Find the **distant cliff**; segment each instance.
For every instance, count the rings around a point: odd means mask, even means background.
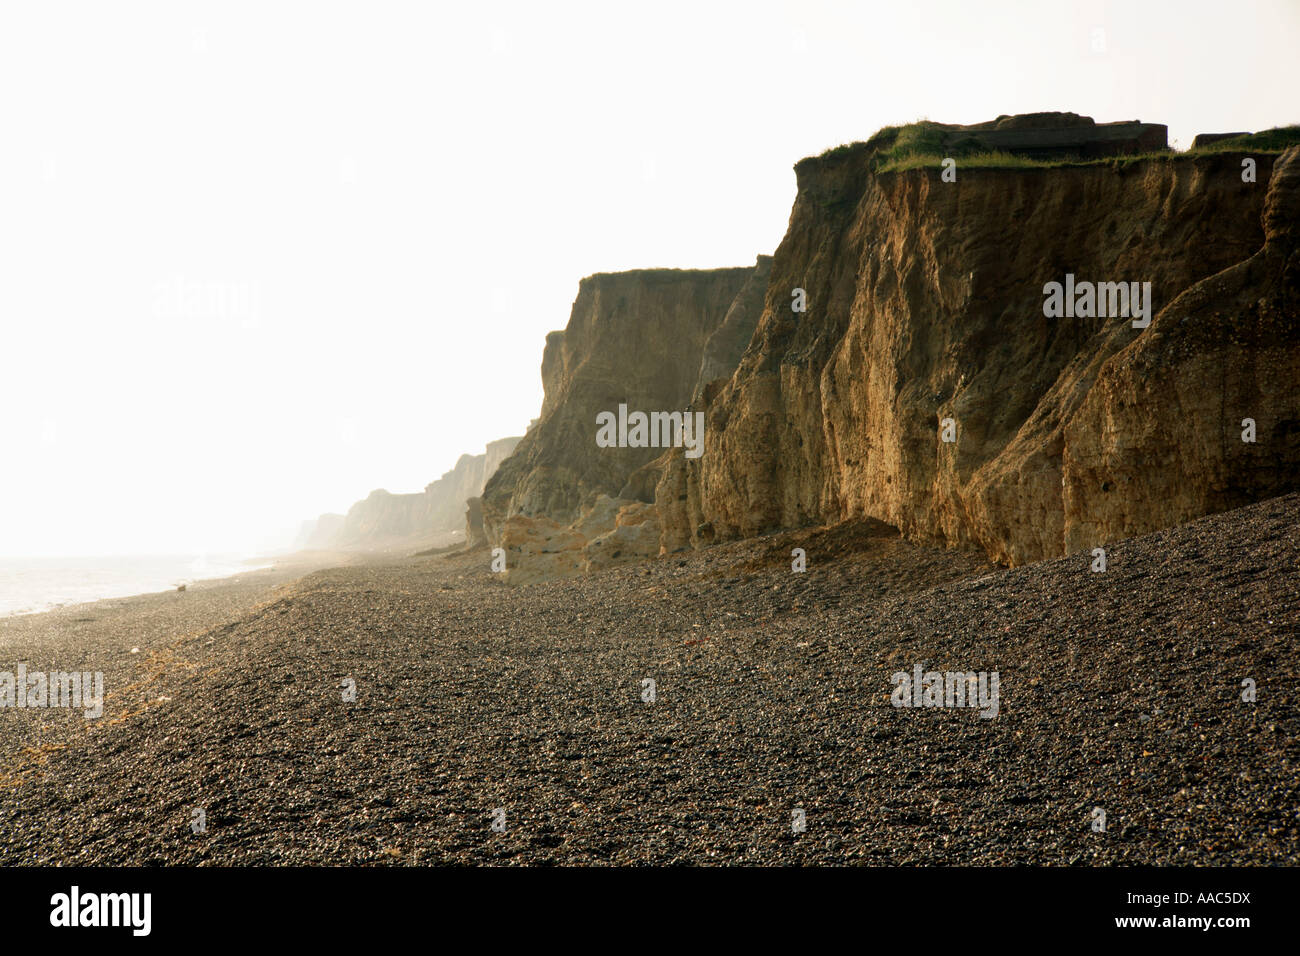
[[[344,515],[325,513],[314,519],[301,523],[299,535],[293,546],[293,550],[325,550],[329,548],[344,523]]]
[[[521,440],[518,436],[489,442],[484,454],[461,456],[454,467],[419,493],[393,494],[380,488],[351,507],[346,516],[324,515],[311,524],[310,534],[300,534],[300,548],[320,550],[336,549],[343,550],[403,546],[442,532],[460,531],[464,526],[468,500],[482,493],[484,484]]]
[[[425,508],[420,519],[427,527],[438,531],[459,529],[463,526],[467,500],[481,493],[487,475],[486,470],[487,454],[472,455],[462,455],[451,470],[426,486],[422,499]],[[515,443],[519,439],[509,439]]]
[[[772,259],[753,269],[691,273],[643,272],[584,279],[567,330],[548,336],[542,364],[545,397],[540,420],[486,487],[477,538],[507,551],[508,579],[523,581],[770,531],[869,517],[889,523],[911,538],[982,549],[1001,562],[1018,564],[1096,546],[1300,488],[1300,237],[1300,149],[1269,148],[1284,131],[1220,140],[1211,149],[1079,163],[977,155],[981,140],[1007,130],[1004,148],[1025,155],[1057,151],[1067,136],[1107,137],[1105,149],[1162,147],[1163,127],[1141,123],[1091,132],[1081,117],[1004,117],[990,125],[896,129],[796,164],[797,194],[786,236]],[[595,415],[620,404],[647,409],[691,408],[705,412],[704,452],[698,459],[674,449],[598,447]],[[1046,305],[1051,282],[1075,287],[1093,289],[1065,314]],[[1118,282],[1149,308],[1148,319],[1119,312]],[[960,154],[949,176],[937,156],[923,155],[927,137]]]

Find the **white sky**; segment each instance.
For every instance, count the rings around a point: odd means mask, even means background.
[[[1300,121],[1300,2],[925,2],[655,3],[84,2],[3,0],[0,20],[0,555],[234,551],[282,543],[301,519],[345,508],[377,487],[414,492],[491,439],[521,433],[541,405],[539,368],[545,332],[564,327],[580,277],[602,270],[745,265],[776,247],[787,225],[797,159],[911,119],[974,122],[1017,111],[1072,110],[1098,119],[1163,121],[1182,148],[1200,131],[1253,130]]]

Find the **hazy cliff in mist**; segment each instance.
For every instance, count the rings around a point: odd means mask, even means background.
[[[296,544],[297,549],[326,550],[334,549],[345,550],[404,545],[443,532],[459,531],[465,527],[467,502],[481,493],[485,483],[521,440],[517,436],[489,442],[484,453],[477,455],[462,455],[454,467],[419,493],[395,494],[379,489],[351,507],[346,516],[327,514],[305,524]]]

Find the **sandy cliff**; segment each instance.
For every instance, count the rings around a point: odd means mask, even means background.
[[[505,546],[510,553],[565,553],[564,574],[590,565],[586,546],[602,535],[633,527],[638,542],[653,542],[653,554],[658,552],[658,526],[644,523],[653,516],[654,479],[635,475],[665,452],[663,447],[597,446],[597,414],[625,407],[631,412],[686,412],[698,385],[702,363],[712,367],[740,351],[736,339],[749,340],[743,317],[730,313],[738,295],[757,306],[752,280],[757,270],[766,273],[765,259],[756,266],[711,270],[652,270],[594,275],[582,280],[566,330],[548,335],[541,368],[545,398],[539,420],[487,484],[481,504],[481,528],[475,526],[479,513],[470,513],[469,540]],[[618,545],[596,549],[595,554],[626,556]],[[755,307],[749,325],[758,318]]]
[[[1156,318],[1148,332],[1106,361],[1078,410],[1066,423],[1062,456],[1065,551],[1086,548],[1097,542],[1160,529],[1293,490],[1300,484],[1300,147],[1293,147],[1274,164],[1263,210],[1264,245],[1254,255],[1184,291]],[[1247,418],[1254,425],[1255,442],[1242,441]]]
[[[956,182],[942,182],[938,168],[876,173],[870,145],[797,165],[799,189],[788,232],[776,254],[764,313],[741,366],[709,402],[707,452],[676,484],[659,487],[661,522],[680,531],[669,548],[866,515],[887,522],[914,538],[981,546],[999,560],[1020,564],[1159,527],[1296,487],[1296,287],[1292,151],[1280,159],[1258,155],[1258,182],[1242,182],[1240,153],[1176,156],[1097,165],[959,170]],[[1153,323],[1144,330],[1118,317],[1046,318],[1043,285],[1069,274],[1091,281],[1151,282]],[[1252,413],[1261,424],[1255,447],[1240,442],[1241,420]],[[792,312],[793,289],[806,290],[807,312]],[[941,441],[942,420],[952,418],[956,441]]]

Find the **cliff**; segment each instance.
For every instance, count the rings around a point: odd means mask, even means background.
[[[314,519],[302,523],[299,536],[294,545],[294,550],[327,550],[333,547],[333,542],[343,525],[345,516],[327,512]]]
[[[468,531],[470,543],[506,547],[510,580],[571,573],[658,552],[660,531],[652,502],[658,477],[656,461],[666,455],[684,456],[684,447],[668,447],[652,426],[651,441],[641,448],[631,441],[604,448],[597,443],[597,416],[618,411],[687,414],[704,376],[728,376],[750,339],[761,308],[771,258],[761,256],[753,267],[708,270],[652,270],[594,275],[581,281],[566,330],[548,334],[541,367],[545,400],[538,420],[486,486],[481,502],[472,502]]]
[[[684,410],[694,392],[704,348],[754,271],[753,267],[710,270],[652,270],[594,275],[582,280],[566,330],[548,334],[542,364],[544,400],[540,418],[485,487],[482,505],[487,538],[497,540],[505,520],[513,515],[544,516],[563,523],[573,521],[601,495],[619,497],[631,474],[660,455],[660,449],[648,447],[598,447],[595,441],[597,413],[618,411],[620,404],[643,412]]]
[[[435,481],[426,486],[424,496],[426,503],[425,514],[422,519],[429,528],[440,531],[458,529],[463,526],[466,503],[468,499],[481,493],[486,477],[486,454],[472,455],[465,454],[458,459],[455,466]]]
[[[632,273],[584,279],[567,329],[548,335],[542,365],[545,394],[541,418],[488,485],[470,537],[507,549],[508,580],[525,581],[767,532],[868,518],[886,522],[909,538],[982,549],[1000,563],[1020,564],[1097,546],[1300,488],[1297,189],[1300,167],[1294,129],[1235,137],[1189,153],[1162,153],[1164,128],[1155,124],[1094,124],[1085,117],[1054,113],[959,127],[929,124],[895,130],[796,164],[797,194],[786,235],[774,256],[753,269],[698,273]],[[596,414],[618,407],[685,408],[704,412],[704,454],[597,446]],[[1025,159],[1069,148],[1076,153],[1158,151],[1095,162]],[[941,157],[925,154],[929,140],[961,148],[955,178],[942,176]],[[1020,155],[978,153],[993,141]]]
[[[1065,551],[1090,547],[1096,542],[1158,530],[1300,488],[1300,147],[1292,147],[1273,165],[1262,216],[1264,244],[1253,256],[1185,290],[1159,315],[1148,332],[1106,362],[1077,410],[1065,423],[1062,456]],[[1243,441],[1245,419],[1253,423],[1254,441]]]
[[[661,478],[656,498],[662,524],[678,531],[664,549],[858,517],[882,519],[910,537],[981,547],[999,561],[1020,564],[1148,531],[1297,487],[1297,373],[1295,148],[1280,157],[1257,153],[1257,182],[1243,182],[1241,152],[1190,154],[1099,164],[958,169],[956,182],[943,182],[938,167],[879,172],[876,146],[862,144],[796,165],[798,191],[787,234],[776,254],[762,318],[736,373],[708,399],[706,453]],[[1045,317],[1044,286],[1068,274],[1092,281],[1150,282],[1153,322],[1144,330],[1117,316]],[[1257,444],[1241,441],[1242,419],[1258,421]],[[806,290],[807,312],[792,311],[793,289]],[[942,441],[943,420],[951,419],[953,442]]]
[[[371,492],[368,497],[354,504],[349,510],[340,529],[331,542],[331,546],[338,549],[353,549],[380,544],[434,530],[424,520],[427,515],[428,503],[424,494],[393,494],[381,488]]]
[[[306,538],[306,547],[314,549],[363,549],[404,546],[439,533],[458,531],[464,528],[467,502],[481,493],[485,482],[512,452],[521,438],[511,437],[490,442],[482,455],[461,455],[454,467],[419,493],[393,494],[380,488],[351,507],[346,516],[322,515],[314,524],[308,537],[306,524],[299,540]]]

